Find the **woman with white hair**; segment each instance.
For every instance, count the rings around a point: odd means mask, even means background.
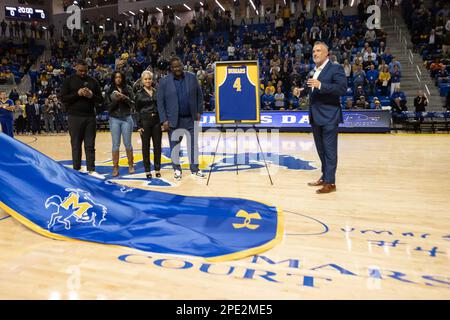
[[[146,69],[141,76],[142,88],[135,94],[135,107],[137,112],[138,128],[142,141],[142,150],[145,172],[147,179],[152,179],[150,156],[150,138],[153,142],[154,162],[155,176],[160,179],[161,175],[160,173],[161,163],[161,146],[162,134],[160,120],[157,107],[156,92],[155,88],[153,88],[153,73]]]

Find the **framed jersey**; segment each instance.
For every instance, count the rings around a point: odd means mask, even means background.
[[[244,123],[260,123],[260,107],[259,84],[259,68],[258,61],[229,61],[225,62],[215,62],[215,98],[216,124]]]

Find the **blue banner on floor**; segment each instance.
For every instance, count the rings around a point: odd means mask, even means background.
[[[191,197],[132,188],[96,178],[67,168],[34,149],[0,132],[0,208],[31,229],[45,236],[62,240],[80,240],[105,244],[124,246],[157,253],[198,256],[214,261],[238,259],[268,250],[281,241],[283,233],[283,220],[281,211],[270,205],[246,199],[218,197]]]

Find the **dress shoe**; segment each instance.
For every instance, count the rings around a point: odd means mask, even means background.
[[[322,186],[324,183],[324,181],[320,179],[318,181],[310,182],[309,181],[308,186]]]
[[[336,190],[336,185],[334,184],[328,184],[324,183],[322,188],[317,190],[316,189],[316,193],[321,194],[335,192]]]

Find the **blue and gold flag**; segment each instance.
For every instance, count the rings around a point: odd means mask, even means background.
[[[64,240],[80,240],[106,244],[124,246],[146,251],[168,254],[189,255],[202,257],[215,261],[238,259],[265,251],[271,248],[281,240],[283,232],[283,221],[281,212],[276,207],[259,202],[239,198],[199,197],[184,196],[132,188],[92,177],[65,167],[41,153],[17,140],[0,133],[0,208],[31,229],[50,238]]]

